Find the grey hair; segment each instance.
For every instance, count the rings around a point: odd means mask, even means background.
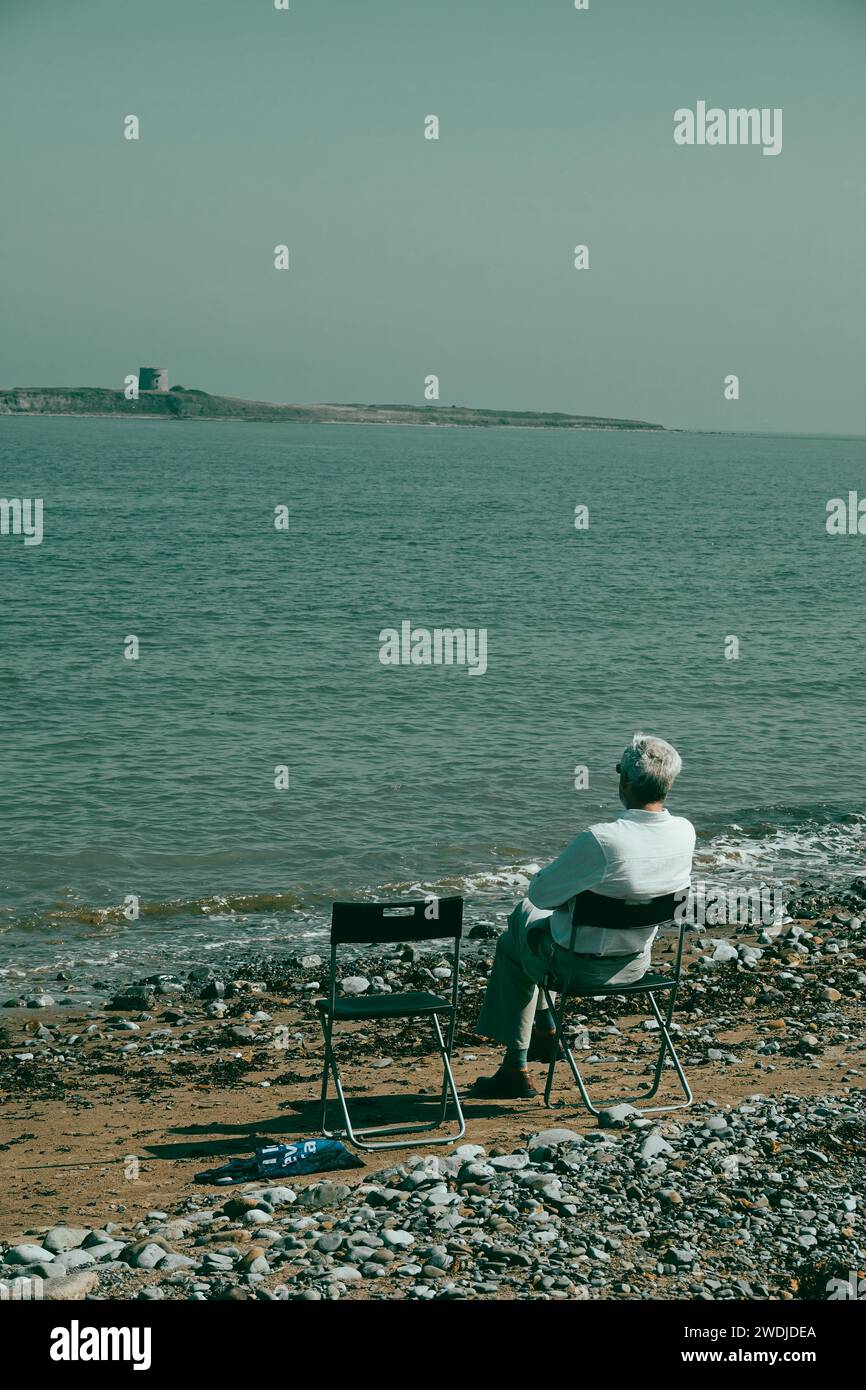
[[[620,763],[621,775],[625,775],[635,795],[646,803],[665,799],[682,767],[682,757],[671,744],[663,740],[639,732],[634,735],[630,745],[623,754]]]

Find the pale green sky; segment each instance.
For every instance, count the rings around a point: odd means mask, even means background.
[[[173,382],[282,401],[421,402],[425,374],[440,375],[443,402],[640,417],[673,426],[866,433],[864,72],[866,68],[865,0],[597,0],[582,14],[566,0],[292,0],[289,13],[275,12],[272,0],[0,0],[0,104],[3,138],[1,385],[113,385],[144,363],[166,364]],[[784,149],[775,159],[754,148],[679,148],[673,142],[673,111],[703,99],[715,106],[783,107]],[[742,379],[739,403],[723,400],[723,377],[733,371]],[[291,247],[292,269],[273,270],[273,247],[283,241]],[[423,139],[423,118],[433,112],[442,121],[439,143]],[[140,116],[141,141],[123,140],[123,117]],[[573,246],[589,244],[591,269],[573,270]]]

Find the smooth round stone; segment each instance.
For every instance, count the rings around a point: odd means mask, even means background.
[[[167,1271],[176,1271],[186,1269],[193,1267],[196,1263],[194,1259],[181,1253],[172,1252],[166,1255],[160,1266],[160,1273]]]
[[[84,1242],[90,1233],[89,1228],[73,1228],[62,1226],[58,1226],[49,1231],[44,1240],[45,1249],[57,1253],[68,1251],[79,1248]]]
[[[517,1171],[529,1165],[530,1161],[528,1154],[522,1153],[515,1153],[511,1154],[499,1156],[488,1159],[489,1166],[499,1171]]]
[[[366,977],[360,976],[351,976],[345,978],[341,983],[341,989],[344,994],[357,996],[365,993],[370,987],[370,982]]]
[[[81,1249],[74,1249],[59,1253],[56,1258],[54,1264],[68,1270],[90,1266],[97,1262],[97,1258],[92,1249],[85,1250]]]
[[[469,1182],[475,1182],[479,1183],[488,1182],[497,1176],[497,1170],[488,1164],[470,1161],[464,1164],[459,1171],[458,1180],[461,1184]]]
[[[409,1247],[415,1243],[415,1237],[405,1230],[399,1230],[385,1229],[382,1233],[384,1240],[387,1245],[400,1248],[403,1247]]]
[[[551,1128],[539,1132],[531,1137],[528,1145],[530,1149],[541,1147],[554,1147],[560,1144],[576,1142],[582,1142],[582,1136],[576,1131],[565,1128]]]
[[[100,1261],[117,1258],[124,1247],[123,1242],[108,1239],[91,1245],[81,1247],[92,1255],[95,1261]]]
[[[137,1268],[146,1269],[155,1268],[165,1257],[167,1252],[160,1245],[152,1244],[147,1244],[141,1251],[134,1256],[134,1263]]]
[[[672,1146],[659,1134],[650,1134],[646,1139],[641,1147],[640,1156],[643,1160],[648,1161],[657,1157],[674,1153]]]
[[[453,1202],[460,1202],[459,1194],[451,1193],[443,1183],[442,1185],[436,1185],[424,1193],[424,1204],[430,1206],[445,1206],[449,1205]]]
[[[23,1243],[13,1247],[7,1251],[4,1257],[6,1264],[29,1264],[41,1261],[46,1262],[54,1260],[54,1254],[42,1246],[33,1244]]]
[[[639,1113],[634,1107],[627,1103],[621,1103],[601,1110],[598,1123],[601,1128],[615,1128],[624,1126],[629,1118]]]
[[[353,1266],[346,1265],[335,1267],[327,1271],[327,1276],[330,1281],[338,1281],[343,1283],[360,1281],[363,1277],[359,1269]]]
[[[273,1222],[273,1215],[261,1209],[255,1208],[244,1214],[242,1219],[245,1226],[251,1226],[267,1224]]]
[[[366,1231],[358,1231],[350,1234],[347,1238],[347,1242],[353,1249],[361,1247],[372,1248],[382,1247],[383,1241],[381,1237],[374,1233]]]
[[[453,1156],[465,1161],[470,1161],[484,1155],[486,1152],[484,1146],[476,1144],[462,1144],[453,1150]]]

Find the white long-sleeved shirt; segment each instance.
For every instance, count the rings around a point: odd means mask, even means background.
[[[693,826],[686,818],[672,815],[665,809],[655,812],[629,808],[612,821],[597,823],[576,837],[551,864],[537,873],[530,882],[528,896],[535,908],[552,910],[551,932],[557,944],[568,948],[571,936],[571,916],[575,896],[588,889],[601,896],[639,902],[689,888],[696,835]],[[632,954],[650,946],[658,928],[603,928],[579,926],[574,944],[577,953],[600,956]]]

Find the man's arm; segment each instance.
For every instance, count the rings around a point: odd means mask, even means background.
[[[591,831],[585,831],[576,837],[554,861],[535,875],[530,883],[527,895],[534,906],[543,909],[555,909],[563,905],[575,895],[598,885],[603,880],[606,864],[604,851]]]

